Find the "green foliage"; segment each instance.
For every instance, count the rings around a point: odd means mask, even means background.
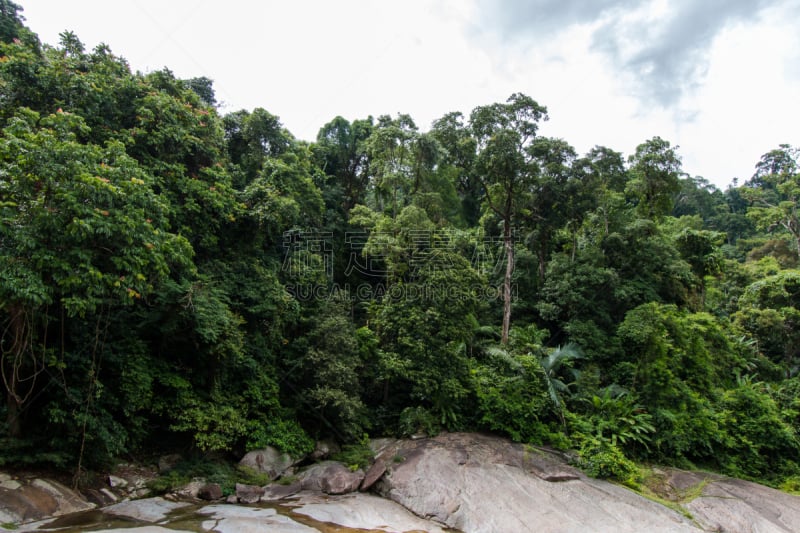
[[[441,430],[441,423],[427,408],[420,406],[407,407],[399,414],[398,429],[400,436],[407,437],[422,434],[428,436],[436,436]]]
[[[363,434],[358,442],[344,445],[341,451],[332,456],[333,460],[346,464],[353,471],[360,469],[367,470],[374,460],[374,455],[369,445],[369,438],[367,434]]]
[[[549,383],[552,378],[548,376],[538,356],[531,353],[531,341],[536,342],[542,338],[533,327],[522,330],[512,330],[512,352],[500,347],[490,347],[485,349],[487,357],[486,362],[474,362],[471,371],[472,379],[477,398],[481,424],[490,430],[505,433],[518,442],[541,443],[542,436],[546,433],[544,421],[548,413],[548,407],[553,407],[548,398]]]
[[[585,401],[585,407],[584,414],[570,415],[570,428],[577,436],[577,441],[589,436],[602,441],[606,441],[611,445],[634,452],[638,450],[646,451],[651,440],[651,435],[656,431],[652,423],[652,416],[643,409],[629,393],[612,385],[603,389],[599,395],[593,395]]]
[[[219,116],[212,81],[206,77],[180,81],[168,70],[136,74],[104,44],[88,52],[75,34],[66,31],[57,46],[43,45],[23,24],[19,5],[0,0],[0,353],[5,397],[0,428],[0,465],[50,464],[78,471],[112,462],[116,456],[169,445],[204,451],[235,452],[272,445],[294,456],[304,455],[321,436],[356,444],[365,431],[408,434],[477,429],[500,432],[518,441],[578,446],[587,472],[635,484],[635,469],[626,456],[686,465],[694,463],[792,488],[798,471],[800,300],[797,149],[784,144],[763,156],[751,181],[721,192],[702,179],[681,176],[681,160],[670,142],[657,137],[640,144],[626,163],[620,152],[597,146],[581,157],[567,141],[538,134],[547,109],[525,94],[442,117],[425,133],[406,115],[331,120],[311,144],[296,140],[276,116],[261,108]],[[202,475],[230,484],[251,474],[220,466]],[[346,462],[356,468],[368,465],[365,441],[347,449]],[[160,480],[162,491],[202,470],[197,464]]]
[[[749,477],[757,479],[772,479],[783,476],[796,476],[800,471],[800,442],[795,428],[783,418],[778,406],[766,389],[765,384],[743,379],[738,387],[725,391],[720,402],[720,428],[727,437],[725,441],[725,457],[723,464],[725,471],[732,475]]]
[[[264,424],[250,424],[246,448],[250,450],[260,449],[268,446],[272,446],[292,457],[303,457],[314,449],[314,442],[297,422],[293,420],[274,419]]]
[[[615,445],[604,439],[593,437],[584,437],[581,442],[579,452],[578,466],[590,476],[597,478],[608,478],[613,479],[627,486],[637,488],[641,480],[639,468]]]
[[[181,461],[172,469],[149,482],[147,487],[156,494],[162,494],[182,488],[194,479],[201,478],[207,482],[219,484],[224,496],[235,494],[235,487],[237,483],[262,486],[271,482],[270,477],[243,466],[234,466],[227,462],[216,460],[211,460],[205,457],[197,457]]]

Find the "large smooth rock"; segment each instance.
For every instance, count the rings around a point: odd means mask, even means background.
[[[266,448],[249,452],[240,460],[240,465],[250,468],[261,473],[267,474],[271,480],[275,480],[282,475],[298,461],[287,454],[280,452],[274,448],[270,447]]]
[[[277,513],[275,509],[246,507],[226,505],[210,505],[198,511],[204,515],[209,515],[209,520],[203,522],[202,527],[206,530],[221,533],[261,533],[267,531],[271,533],[317,533],[318,530],[301,524],[287,517]]]
[[[189,503],[168,501],[160,497],[139,500],[127,501],[106,507],[103,511],[110,514],[121,516],[144,522],[156,523],[165,520],[168,514],[176,510],[190,505]]]
[[[0,523],[13,523],[18,524],[92,509],[96,506],[89,502],[76,492],[53,480],[34,479],[27,481],[17,481],[0,488]]]
[[[611,483],[587,478],[549,452],[517,445],[501,439],[473,434],[444,434],[435,438],[399,443],[396,450],[388,449],[382,453],[403,456],[403,462],[395,463],[376,485],[382,494],[399,503],[419,516],[431,517],[442,523],[467,533],[537,531],[560,532],[689,532],[698,530],[688,519],[676,512]],[[578,478],[555,483],[542,480],[543,473],[555,471],[557,465],[559,472],[573,474]]]
[[[356,529],[388,531],[419,531],[433,533],[443,533],[443,529],[438,525],[428,520],[422,519],[396,503],[374,495],[359,493],[354,493],[335,497],[323,496],[318,493],[302,492],[293,501],[293,505],[297,505],[293,513],[305,515],[319,522],[335,524],[339,526]]]
[[[352,471],[347,466],[342,463],[334,461],[326,461],[311,466],[300,475],[301,486],[305,490],[319,491],[334,495],[340,494],[344,494],[358,490],[365,475],[363,470]]]
[[[800,531],[800,497],[790,495],[768,487],[739,479],[725,478],[708,480],[702,488],[701,495],[683,505],[703,528],[709,531],[750,531],[762,533],[792,533]]]

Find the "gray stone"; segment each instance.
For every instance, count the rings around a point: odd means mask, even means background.
[[[195,499],[199,498],[199,494],[201,489],[207,484],[205,480],[206,479],[198,478],[193,479],[193,480],[176,491],[175,490],[175,495],[180,498],[188,498]]]
[[[362,482],[359,490],[364,491],[368,490],[383,476],[387,469],[386,460],[379,456],[367,471]]]
[[[682,504],[702,527],[709,531],[751,531],[784,533],[797,532],[800,527],[800,497],[790,495],[768,487],[747,481],[729,478],[710,479],[702,488],[700,496],[688,502]]]
[[[8,479],[0,481],[0,488],[11,490],[16,490],[20,488],[21,484],[19,481],[8,478]]]
[[[265,491],[263,487],[236,483],[235,488],[235,492],[238,499],[239,503],[252,504],[259,502]]]
[[[108,475],[108,483],[110,487],[115,488],[126,488],[128,485],[128,481],[123,478],[113,475]]]
[[[240,460],[240,465],[250,468],[260,473],[267,474],[271,480],[276,479],[285,473],[290,467],[298,462],[287,454],[280,452],[274,448],[270,447],[266,448],[249,452]]]
[[[318,533],[318,530],[306,526],[278,513],[273,509],[267,508],[245,507],[226,505],[212,505],[199,510],[201,514],[210,515],[210,520],[202,522],[202,528],[208,531],[214,531],[218,533],[259,533],[267,531],[271,533]]]
[[[339,496],[324,496],[317,493],[302,492],[293,501],[297,506],[292,512],[304,515],[323,523],[331,523],[341,527],[373,531],[416,531],[432,533],[443,533],[443,529],[433,522],[416,516],[398,504],[375,495],[356,493]]]
[[[342,463],[334,461],[325,461],[312,466],[300,474],[301,485],[304,490],[311,490],[324,492],[328,494],[344,494],[358,490],[361,483],[364,478],[364,474],[363,470],[352,471]]]
[[[198,498],[203,500],[210,501],[221,499],[223,495],[222,489],[219,484],[215,483],[207,483],[200,488],[198,492]]]
[[[535,468],[551,468],[558,461],[546,451],[529,449],[498,438],[471,434],[443,434],[431,439],[399,443],[397,453],[406,459],[393,466],[376,485],[382,494],[399,503],[418,516],[430,517],[448,526],[465,532],[520,531],[576,532],[590,530],[594,532],[688,532],[699,530],[682,515],[619,486],[603,481],[583,478],[554,484],[529,473]]]
[[[115,515],[122,516],[136,520],[153,523],[160,522],[164,520],[168,514],[176,510],[191,505],[186,502],[174,502],[168,501],[160,497],[155,497],[147,499],[121,502],[104,508],[104,512]]]
[[[261,501],[275,501],[284,499],[297,493],[302,489],[301,482],[297,481],[287,485],[277,484],[266,485],[264,494],[261,498]]]

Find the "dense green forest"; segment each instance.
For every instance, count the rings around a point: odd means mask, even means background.
[[[582,156],[564,139],[546,137],[547,108],[523,93],[461,113],[447,113],[422,132],[408,115],[331,119],[312,143],[297,140],[264,108],[220,114],[211,79],[178,79],[168,70],[136,74],[104,44],[88,52],[75,34],[64,32],[57,46],[46,45],[25,26],[20,6],[0,0],[0,343],[4,397],[0,411],[0,465],[46,464],[80,472],[138,453],[173,449],[236,454],[268,444],[299,455],[325,436],[346,444],[374,436],[470,430],[498,433],[516,440],[578,450],[582,466],[595,475],[626,478],[637,461],[702,467],[796,489],[800,484],[800,269],[800,175],[797,149],[783,144],[754,162],[753,177],[722,192],[704,179],[685,174],[677,148],[659,137],[643,141],[629,157],[601,145]]]

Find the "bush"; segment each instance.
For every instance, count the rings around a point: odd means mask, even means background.
[[[353,471],[360,469],[366,470],[372,463],[374,459],[374,455],[369,445],[370,443],[368,435],[364,434],[360,442],[353,444],[344,445],[340,452],[332,456],[333,460],[346,464]]]
[[[538,360],[532,356],[520,356],[511,360],[507,368],[478,364],[472,369],[473,385],[477,394],[481,424],[490,430],[502,432],[518,442],[536,442],[541,443],[542,435],[547,433],[539,416],[548,414],[550,405],[547,395],[547,387],[544,381],[544,373]]]
[[[400,414],[398,425],[400,435],[405,437],[417,434],[422,433],[428,436],[435,436],[440,432],[441,427],[436,418],[428,409],[420,406],[414,407],[406,407]]]
[[[594,437],[586,437],[580,445],[578,466],[586,472],[590,477],[615,479],[621,483],[632,488],[637,488],[641,480],[640,472],[636,464],[629,460],[617,446],[603,439]]]
[[[250,451],[272,446],[292,457],[298,458],[306,455],[314,449],[314,442],[295,420],[275,419],[265,424],[252,423],[247,443],[247,450]]]

